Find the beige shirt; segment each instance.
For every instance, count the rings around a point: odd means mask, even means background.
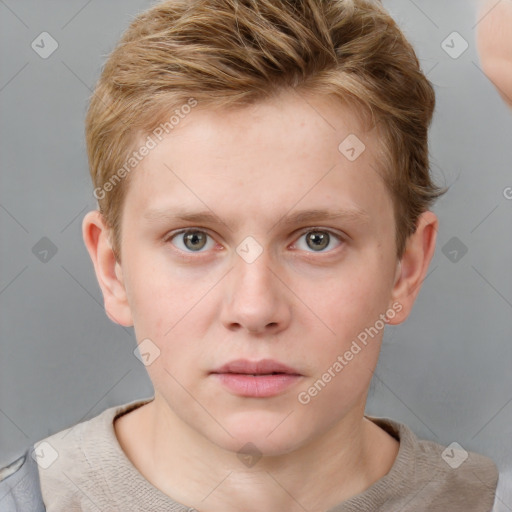
[[[158,512],[188,512],[196,510],[174,500],[155,487],[140,474],[124,453],[115,435],[114,418],[151,401],[153,397],[106,409],[95,417],[52,435],[35,444],[44,447],[52,453],[52,449],[59,455],[47,468],[39,467],[42,494],[48,512],[129,512],[133,511]],[[498,471],[493,461],[485,456],[467,451],[468,457],[464,460],[464,452],[445,451],[446,447],[431,441],[419,440],[407,426],[389,419],[365,416],[400,441],[398,454],[389,472],[363,492],[331,508],[328,512],[362,512],[366,511],[413,512],[427,511],[432,512],[488,512],[492,510],[498,478]],[[40,445],[45,440],[50,446]]]

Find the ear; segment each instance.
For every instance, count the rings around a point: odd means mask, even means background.
[[[104,221],[102,214],[98,210],[87,212],[82,223],[82,231],[84,242],[92,260],[97,278],[103,295],[106,314],[113,322],[125,326],[133,326],[131,311],[128,302],[123,278],[121,265],[117,261],[110,243],[110,231]]]
[[[424,279],[435,250],[437,232],[438,228],[438,220],[435,214],[430,211],[426,211],[418,218],[416,231],[408,238],[405,250],[399,265],[392,292],[392,296],[391,300],[393,304],[397,303],[401,305],[401,309],[393,307],[396,312],[395,316],[386,321],[390,324],[398,324],[403,322],[407,318],[411,311]]]

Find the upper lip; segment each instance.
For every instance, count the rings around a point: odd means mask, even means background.
[[[301,375],[299,371],[275,360],[269,359],[264,359],[257,361],[252,361],[244,359],[238,359],[229,362],[214,370],[210,373],[227,373],[250,374],[261,374],[282,373],[298,375]]]

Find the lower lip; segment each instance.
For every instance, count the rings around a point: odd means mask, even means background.
[[[302,375],[283,374],[265,375],[257,376],[244,374],[226,373],[214,374],[219,379],[222,384],[237,395],[249,397],[269,397],[274,396],[282,392],[294,384],[301,379]]]

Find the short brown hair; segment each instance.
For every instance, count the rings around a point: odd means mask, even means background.
[[[414,50],[394,21],[377,0],[168,0],[154,6],[135,17],[106,62],[91,99],[86,119],[86,139],[90,170],[100,211],[112,233],[112,244],[116,257],[120,260],[121,214],[129,178],[126,163],[137,142],[163,124],[174,108],[196,101],[202,108],[236,107],[263,100],[289,88],[302,92],[334,96],[352,106],[379,128],[384,161],[380,163],[394,205],[397,256],[401,259],[408,236],[415,232],[418,218],[445,191],[434,184],[429,173],[428,130],[436,103],[433,87],[422,72]]]

